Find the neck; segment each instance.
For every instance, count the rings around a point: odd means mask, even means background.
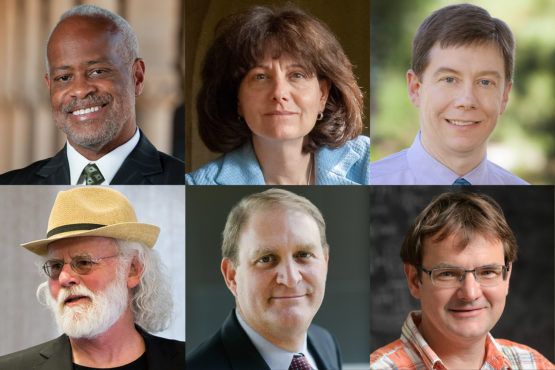
[[[145,344],[143,339],[139,332],[134,328],[133,315],[129,308],[117,322],[105,332],[96,337],[88,339],[82,338],[70,338],[73,360],[74,363],[84,366],[102,368],[107,368],[122,366],[135,360],[141,356],[145,351]]]
[[[302,153],[303,139],[287,141],[267,141],[253,136],[253,145],[255,153],[263,173],[266,185],[306,185],[314,182],[314,166],[311,153]]]
[[[447,337],[435,335],[430,335],[430,333],[437,332],[434,328],[429,327],[423,316],[422,321],[418,327],[423,337],[433,350],[439,357],[448,369],[480,369],[485,360],[485,344],[486,336],[479,338],[466,339]]]
[[[96,161],[116,148],[122,145],[132,138],[135,133],[136,129],[136,125],[133,121],[131,124],[125,124],[121,130],[115,138],[111,141],[107,143],[98,143],[100,144],[85,147],[77,144],[68,136],[68,141],[73,148],[87,159],[92,161]]]
[[[484,146],[472,151],[464,153],[456,152],[445,152],[429,144],[423,134],[421,136],[421,143],[425,150],[432,156],[441,163],[460,176],[463,176],[479,165],[486,155],[486,146]]]

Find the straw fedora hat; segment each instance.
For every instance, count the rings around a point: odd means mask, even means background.
[[[126,197],[117,191],[107,187],[90,187],[80,186],[67,191],[59,191],[49,217],[46,238],[21,245],[37,255],[47,255],[47,245],[57,240],[80,236],[101,236],[140,242],[151,248],[154,246],[160,231],[159,227],[149,224],[137,222],[135,211]]]

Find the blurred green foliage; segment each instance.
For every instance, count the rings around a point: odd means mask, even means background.
[[[533,0],[509,2],[505,0],[477,0],[469,2],[487,9],[491,15],[506,22],[514,33],[517,45],[514,81],[507,110],[500,118],[488,146],[489,159],[533,184],[555,184],[555,0]],[[370,115],[372,144],[371,160],[375,161],[410,146],[419,129],[418,109],[411,104],[407,94],[406,73],[410,66],[412,38],[420,23],[433,11],[444,6],[459,2],[446,0],[372,0],[371,5],[371,38]]]

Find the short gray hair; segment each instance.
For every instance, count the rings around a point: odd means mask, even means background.
[[[120,42],[123,47],[117,49],[123,59],[133,61],[139,57],[139,51],[138,40],[134,31],[127,21],[122,17],[114,13],[100,7],[93,5],[81,5],[72,8],[64,13],[62,15],[57,23],[50,32],[46,44],[45,56],[47,73],[49,74],[49,62],[47,53],[48,47],[52,34],[61,22],[65,19],[73,16],[90,17],[97,17],[106,19],[112,22],[118,29],[122,37]]]
[[[329,250],[325,232],[325,222],[322,214],[316,206],[306,198],[283,189],[273,188],[263,192],[249,195],[245,197],[233,207],[228,216],[223,234],[222,251],[222,258],[226,258],[230,259],[234,266],[238,266],[239,262],[238,255],[238,244],[241,230],[244,225],[252,214],[259,210],[275,207],[297,210],[312,217],[318,226],[320,237],[321,246],[325,251]]]

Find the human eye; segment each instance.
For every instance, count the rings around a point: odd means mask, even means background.
[[[91,267],[96,263],[89,257],[78,257],[73,260],[73,263],[76,268],[82,268],[86,269]]]
[[[254,79],[257,80],[264,80],[266,79],[266,75],[263,73],[257,73],[254,75]]]
[[[476,272],[479,277],[479,278],[488,279],[494,279],[501,275],[501,273],[502,267],[498,266],[483,266],[485,267],[478,268]]]
[[[301,72],[294,72],[290,75],[295,79],[302,79],[306,78],[306,74]]]
[[[70,74],[62,74],[64,75],[59,75],[54,78],[54,81],[57,82],[61,83],[66,82],[70,80],[71,76]]]
[[[459,270],[455,269],[439,269],[434,271],[434,278],[438,280],[444,280],[442,281],[453,280],[457,279],[460,277],[461,273]]]
[[[265,255],[261,257],[256,261],[257,264],[266,265],[270,265],[274,263],[275,263],[276,260],[274,256],[272,255]]]
[[[46,264],[51,271],[60,271],[63,267],[63,262],[58,260],[48,260]]]
[[[487,79],[481,79],[480,81],[479,79],[479,84],[486,87],[495,85],[494,81]]]
[[[448,76],[443,78],[443,81],[449,84],[451,84],[457,81],[456,80],[454,77]]]

